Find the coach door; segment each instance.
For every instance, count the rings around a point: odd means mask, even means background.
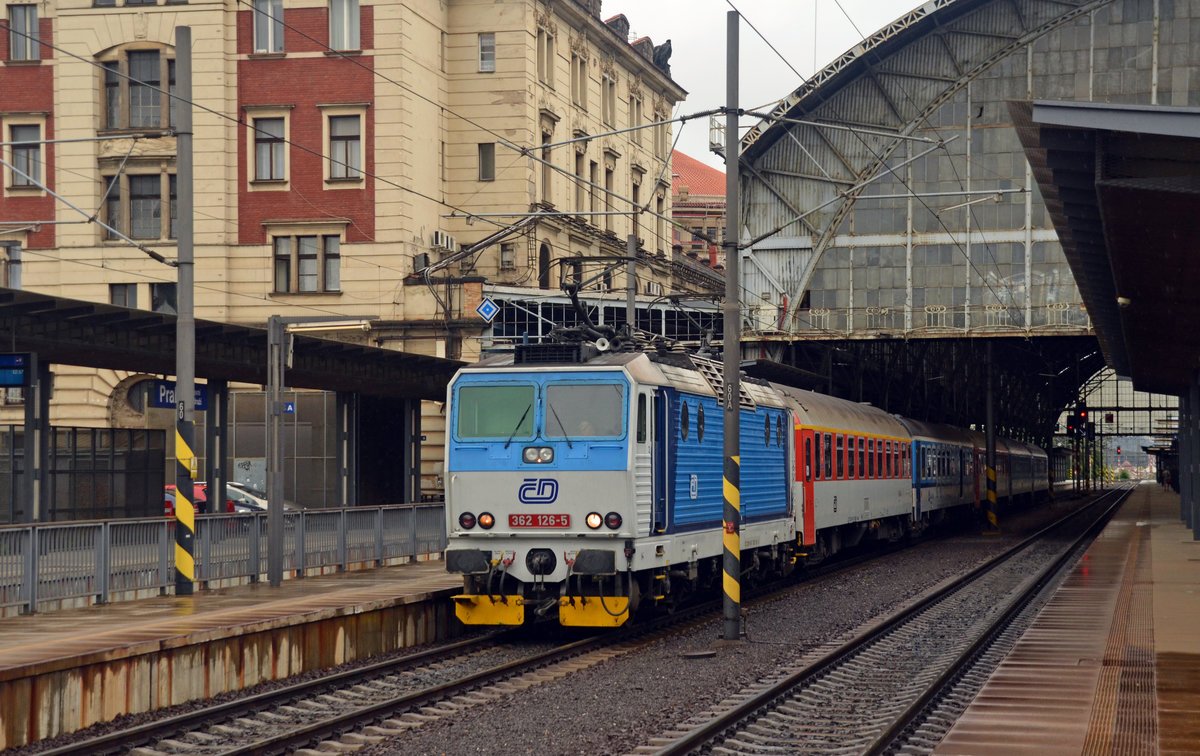
[[[818,436],[810,429],[802,428],[800,435],[800,458],[797,465],[798,476],[801,480],[803,493],[802,510],[802,531],[803,545],[808,546],[815,542],[815,508],[814,479],[816,467],[819,463],[820,455],[817,440]]]
[[[667,517],[667,505],[668,455],[667,410],[669,402],[659,392],[655,392],[652,397],[650,442],[653,453],[653,514],[651,528],[651,534],[665,532],[668,526]]]

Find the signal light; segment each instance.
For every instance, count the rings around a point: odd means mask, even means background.
[[[586,525],[593,530],[597,529],[603,524],[603,517],[597,512],[590,512],[585,519]]]
[[[1121,448],[1119,445],[1116,450],[1116,452],[1119,456],[1122,453]]]
[[[1086,409],[1081,409],[1078,414],[1081,421],[1087,420],[1086,419],[1088,414]]]
[[[607,527],[613,530],[616,530],[620,528],[623,521],[621,515],[617,512],[613,511],[608,513],[605,517],[605,523]]]
[[[481,528],[486,529],[492,528],[495,523],[494,517],[491,513],[484,512],[479,515],[478,522]]]
[[[463,512],[459,518],[459,524],[464,529],[470,529],[474,527],[476,523],[476,518],[471,512]]]

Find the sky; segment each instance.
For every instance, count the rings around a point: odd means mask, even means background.
[[[920,0],[730,0],[744,18],[739,28],[739,98],[743,109],[766,109],[803,83],[792,68],[806,78],[863,39],[905,13],[923,4]],[[728,0],[604,0],[601,13],[604,20],[623,13],[630,22],[631,37],[649,36],[655,45],[672,40],[671,78],[689,93],[676,112],[685,115],[723,106],[726,101],[726,54],[727,14],[732,8]],[[723,159],[708,150],[709,119],[705,117],[684,124],[676,149],[723,171]],[[758,121],[744,116],[740,122],[743,133]]]

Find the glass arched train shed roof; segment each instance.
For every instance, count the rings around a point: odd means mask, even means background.
[[[1141,0],[930,0],[862,41],[788,95],[741,140],[741,240],[750,243],[740,266],[745,354],[825,374],[831,385],[838,383],[836,355],[805,356],[804,342],[832,342],[866,360],[863,341],[997,337],[996,345],[1020,342],[1032,356],[1026,371],[1046,378],[1067,368],[1084,379],[1102,366],[1089,317],[1013,124],[1008,102],[1044,99],[1188,105],[1200,99],[1200,87],[1192,86],[1200,56],[1190,24],[1175,23],[1200,12],[1187,3]],[[974,347],[957,354],[949,345],[936,348],[939,375],[905,375],[910,387],[922,381],[949,383],[964,377],[939,369],[948,363],[983,363],[982,353]],[[1081,383],[1066,379],[1035,402],[1037,419],[1075,393]],[[944,415],[919,400],[929,418],[952,421],[978,417],[969,407]],[[861,398],[882,403],[891,386],[868,388]],[[1040,348],[1035,337],[1051,337],[1053,349]],[[1048,388],[1032,384],[1016,390],[1028,393]],[[1005,354],[995,357],[1011,365],[1021,363]],[[913,362],[912,369],[929,373],[930,366]],[[934,403],[956,405],[953,396]]]

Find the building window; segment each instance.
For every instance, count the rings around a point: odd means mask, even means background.
[[[279,53],[284,51],[283,0],[254,0],[254,46],[255,52],[264,53]]]
[[[151,305],[152,311],[167,314],[177,314],[177,284],[173,282],[150,283]]]
[[[552,135],[544,132],[542,136],[541,162],[542,194],[542,201],[547,204],[552,204],[552,177],[554,172],[551,162],[552,157],[551,150],[548,146],[552,141]]]
[[[487,32],[478,34],[478,70],[481,72],[494,72],[496,69],[496,59],[495,34],[491,32]]]
[[[13,167],[11,185],[15,187],[33,187],[39,185],[41,180],[40,125],[14,125],[10,126],[11,152],[11,161]]]
[[[665,255],[664,223],[665,209],[665,196],[660,192],[656,199],[656,214],[655,223],[656,249],[657,254],[660,258]]]
[[[576,178],[575,187],[575,208],[576,212],[583,212],[585,203],[586,191],[586,186],[584,182],[584,171],[586,163],[586,156],[581,152],[576,152],[575,167],[575,174]]]
[[[667,150],[667,124],[660,122],[653,127],[654,151],[655,156],[659,158],[665,158]],[[665,116],[660,115],[655,117],[661,122],[667,120]]]
[[[615,79],[612,74],[606,73],[602,77],[601,87],[602,105],[602,121],[607,125],[612,126],[615,122],[615,102],[616,86]]]
[[[170,98],[162,96],[162,82],[166,80],[168,91],[174,91],[175,85],[174,60],[156,50],[119,51],[117,59],[103,62],[104,80],[105,130],[134,129],[160,129],[171,123]]]
[[[175,232],[177,186],[174,174],[154,173],[150,174],[124,174],[106,177],[106,195],[103,203],[105,223],[116,231],[135,239],[155,239],[174,238]],[[105,238],[111,240],[121,238],[112,231],[106,231]],[[167,208],[168,223],[163,223],[163,208]]]
[[[274,292],[279,293],[297,293],[335,292],[340,290],[340,236],[336,235],[314,235],[278,236],[273,237],[274,271]]]
[[[8,5],[9,45],[9,60],[17,61],[22,60],[40,60],[40,46],[38,42],[38,29],[37,6],[33,4]]]
[[[539,26],[537,34],[537,71],[539,81],[552,88],[554,85],[555,39],[553,34],[545,28]]]
[[[605,181],[604,186],[605,192],[604,211],[606,211],[604,228],[608,231],[613,231],[613,217],[612,213],[613,207],[614,176],[615,170],[606,166],[605,171]]]
[[[118,283],[109,285],[110,293],[110,303],[114,305],[130,308],[137,308],[137,285],[132,283]]]
[[[253,121],[255,133],[255,180],[285,180],[285,171],[286,144],[284,140],[284,118],[258,118]]]
[[[493,181],[495,178],[495,143],[480,143],[478,146],[478,180],[483,181]]]
[[[330,47],[336,50],[360,50],[360,23],[359,0],[330,0]]]
[[[571,62],[571,74],[572,100],[574,104],[584,109],[587,109],[587,92],[588,86],[587,59],[573,52]]]
[[[631,135],[632,140],[635,144],[642,145],[641,131],[640,127],[643,119],[642,104],[642,97],[631,95],[629,103],[629,126],[632,130]]]
[[[356,115],[329,117],[330,163],[330,179],[360,179],[362,167],[360,117]]]
[[[19,243],[8,242],[0,244],[0,251],[4,252],[4,258],[0,260],[0,285],[13,289],[21,289],[21,247]]]

